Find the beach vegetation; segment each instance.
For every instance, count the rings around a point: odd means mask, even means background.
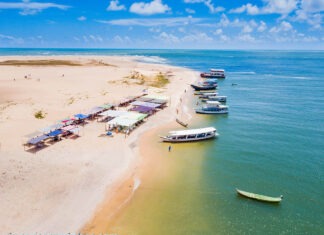
[[[46,117],[46,113],[45,113],[41,110],[38,111],[34,113],[34,117],[38,119],[44,119]]]
[[[155,87],[160,88],[165,86],[166,85],[170,82],[169,80],[165,75],[160,72],[160,73],[156,75],[154,79],[149,85]]]
[[[0,66],[2,65],[6,66],[10,65],[8,66],[82,66],[82,64],[78,62],[67,60],[56,60],[50,59],[52,60],[12,60],[0,61]]]
[[[74,97],[70,97],[68,100],[68,105],[70,105],[74,103],[75,99]]]

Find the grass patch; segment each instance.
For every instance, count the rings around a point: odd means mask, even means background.
[[[44,119],[46,117],[46,113],[45,113],[41,110],[38,111],[34,113],[34,117],[38,119]]]
[[[7,61],[2,61],[1,60],[0,65],[7,66],[80,66],[84,65],[78,62],[66,60],[5,60]]]
[[[160,73],[156,75],[154,79],[149,85],[155,87],[160,88],[165,86],[166,85],[170,82],[169,80],[165,75],[160,72]]]

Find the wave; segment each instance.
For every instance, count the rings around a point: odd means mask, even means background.
[[[138,178],[134,178],[134,182],[133,191],[134,192],[138,189],[141,183],[141,180]]]
[[[167,60],[158,56],[139,56],[137,55],[136,61],[140,62],[149,63],[162,64],[166,64],[167,62]]]
[[[309,80],[313,79],[311,77],[297,76],[293,76],[281,75],[269,74],[265,74],[264,76],[276,78],[290,79],[303,80]]]
[[[252,71],[240,71],[236,72],[229,72],[229,74],[256,74],[256,72]]]

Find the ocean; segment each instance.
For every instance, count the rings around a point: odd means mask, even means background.
[[[206,50],[133,50],[89,49],[0,49],[0,55],[127,55],[138,56],[138,60],[153,63],[163,63],[181,66],[200,71],[206,71],[212,68],[222,68],[226,70],[227,79],[219,80],[219,94],[228,96],[229,114],[216,116],[204,115],[195,115],[192,122],[193,127],[215,126],[220,134],[219,138],[211,141],[179,145],[172,147],[172,157],[167,157],[162,171],[158,165],[147,182],[143,182],[136,192],[134,197],[116,221],[109,231],[124,234],[324,234],[324,65],[324,51],[228,51]],[[235,188],[272,196],[284,195],[283,201],[277,205],[257,202],[237,196]],[[161,144],[155,138],[151,148],[161,148]],[[195,106],[195,97],[190,105]],[[168,168],[169,174],[162,174]]]

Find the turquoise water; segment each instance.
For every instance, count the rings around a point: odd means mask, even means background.
[[[203,156],[199,156],[199,167],[192,163],[195,156],[190,156],[190,145],[186,145],[185,154],[177,159],[180,163],[186,164],[177,176],[175,188],[190,189],[189,193],[181,193],[164,183],[164,187],[173,189],[146,193],[139,191],[136,197],[141,197],[142,202],[149,195],[162,199],[164,210],[157,212],[164,220],[162,225],[149,216],[152,209],[143,210],[144,220],[136,223],[156,228],[149,231],[176,234],[324,234],[324,121],[324,52],[316,51],[219,51],[197,50],[131,50],[41,49],[0,49],[0,55],[82,54],[105,55],[131,55],[148,56],[140,60],[151,62],[166,63],[190,68],[200,71],[204,71],[210,68],[224,68],[227,72],[227,78],[219,82],[220,94],[227,95],[230,112],[228,116],[199,116],[197,126],[214,125],[220,134],[219,139],[203,144],[194,144],[195,154],[201,148]],[[285,195],[280,205],[270,205],[238,197],[235,192],[235,188],[273,196]],[[141,228],[134,234],[151,234]],[[196,174],[188,174],[188,169]],[[144,203],[150,204],[151,198]],[[172,203],[165,201],[169,197]],[[238,84],[232,87],[232,83]],[[160,230],[155,226],[161,226]]]

